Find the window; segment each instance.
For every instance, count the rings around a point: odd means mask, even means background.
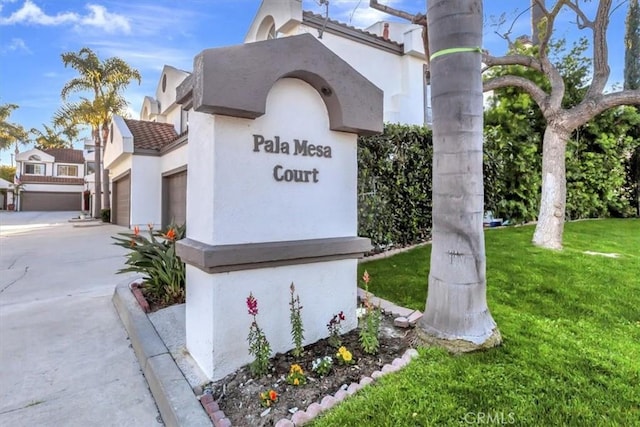
[[[88,175],[94,173],[95,173],[95,162],[87,162],[86,165],[86,175]]]
[[[273,24],[269,29],[267,35],[267,40],[276,39],[277,37],[276,29],[275,28],[275,24]]]
[[[188,130],[188,110],[181,109],[181,114],[180,133],[184,132]]]
[[[60,176],[70,176],[77,177],[78,175],[78,167],[74,165],[58,165],[57,168],[57,175]]]
[[[24,173],[27,174],[40,175],[44,175],[45,173],[45,165],[43,164],[25,164],[24,167]]]

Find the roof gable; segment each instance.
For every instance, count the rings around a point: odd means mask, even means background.
[[[245,43],[266,40],[271,26],[273,26],[276,32],[286,32],[292,29],[302,21],[302,2],[298,0],[263,0],[248,30],[244,40]]]
[[[46,152],[36,148],[16,154],[16,161],[22,161],[20,162],[31,161],[51,163],[55,161],[54,156],[46,153]]]
[[[154,150],[158,151],[163,147],[179,137],[172,124],[128,119],[123,119],[129,129],[133,137],[133,144],[134,152],[141,150]]]
[[[74,149],[62,148],[57,149],[51,149],[43,150],[45,153],[53,157],[55,162],[58,163],[83,164],[85,160],[83,151]]]

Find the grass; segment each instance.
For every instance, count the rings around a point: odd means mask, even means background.
[[[533,228],[524,227],[489,230],[485,233],[487,258],[487,294],[490,309],[504,338],[503,346],[491,350],[454,357],[437,348],[420,348],[420,356],[399,373],[388,375],[314,421],[313,426],[443,426],[467,424],[507,424],[526,426],[640,426],[640,219],[581,221],[566,224],[564,239],[565,249],[559,252],[535,248],[530,244]],[[377,295],[408,307],[424,310],[426,298],[430,246],[424,246],[393,257],[360,265],[372,276],[370,290]],[[619,254],[618,258],[584,254],[585,251]]]

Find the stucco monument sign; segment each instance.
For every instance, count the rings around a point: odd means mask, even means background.
[[[382,92],[309,34],[268,41],[202,51],[194,60],[193,74],[178,88],[178,101],[189,110],[188,180],[187,189],[187,238],[178,243],[178,255],[187,263],[186,284],[186,342],[189,352],[210,379],[219,379],[252,361],[246,340],[251,322],[244,302],[251,292],[260,302],[260,324],[275,353],[292,349],[289,316],[290,283],[294,283],[302,304],[305,345],[327,337],[326,325],[332,316],[342,311],[346,316],[343,331],[356,328],[357,280],[357,259],[370,248],[369,239],[357,237],[357,135],[382,132]]]

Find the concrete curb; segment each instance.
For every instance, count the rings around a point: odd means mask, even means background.
[[[211,421],[194,394],[188,382],[180,370],[151,322],[140,307],[130,289],[130,285],[133,281],[129,280],[116,286],[112,301],[129,336],[132,346],[163,420],[166,426],[212,426]]]

